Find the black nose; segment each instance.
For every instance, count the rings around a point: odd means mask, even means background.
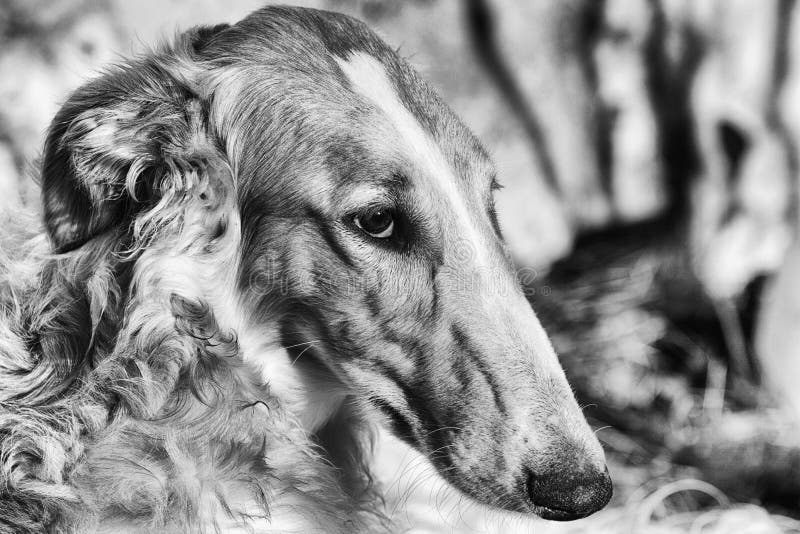
[[[570,473],[566,472],[556,472],[539,475],[531,473],[528,478],[527,489],[529,497],[536,509],[537,514],[548,520],[568,521],[583,518],[603,508],[609,501],[613,493],[612,482],[606,467],[603,471],[590,468],[584,470]]]

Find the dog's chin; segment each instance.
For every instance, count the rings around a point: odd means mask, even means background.
[[[572,511],[562,510],[539,505],[526,501],[505,496],[498,499],[501,504],[500,508],[506,512],[528,516],[537,516],[542,519],[561,522],[572,521],[584,518],[592,514],[594,512],[576,513]],[[485,502],[481,504],[490,504]],[[493,506],[497,506],[496,502]]]
[[[517,514],[529,516],[534,515],[540,515],[539,508],[535,507],[526,499],[516,492],[494,491],[487,491],[488,487],[475,487],[466,477],[462,478],[451,469],[444,472],[438,469],[440,475],[447,481],[448,485],[473,504],[489,508],[494,512]]]
[[[495,509],[499,509],[506,513],[515,514],[529,517],[536,516],[542,519],[561,522],[578,520],[592,515],[593,511],[578,512],[549,507],[537,504],[524,497],[520,497],[518,493],[505,493],[488,496],[479,489],[474,489],[451,479],[450,484],[464,496],[481,505]]]

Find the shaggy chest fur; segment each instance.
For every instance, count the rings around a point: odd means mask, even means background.
[[[14,229],[0,238],[3,254],[0,264],[0,464],[0,532],[15,532],[354,532],[381,528],[375,500],[360,466],[342,465],[322,448],[315,429],[334,409],[320,415],[307,390],[312,381],[303,381],[286,353],[267,331],[243,336],[219,323],[206,299],[222,297],[199,289],[198,282],[217,273],[177,267],[176,258],[156,249],[143,253],[133,267],[111,254],[102,260],[91,254],[57,258],[49,255],[44,237]],[[339,441],[354,458],[361,458],[362,424],[339,422]]]

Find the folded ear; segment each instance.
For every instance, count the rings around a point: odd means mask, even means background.
[[[200,78],[196,58],[204,42],[226,27],[219,26],[211,28],[197,28],[179,37],[176,45],[164,51],[114,69],[77,90],[64,105],[53,120],[46,139],[41,174],[45,224],[56,252],[65,252],[79,247],[94,237],[120,224],[129,223],[136,213],[159,201],[168,182],[188,168],[209,164],[209,153],[218,154],[217,143],[211,138],[202,88],[196,80]]]

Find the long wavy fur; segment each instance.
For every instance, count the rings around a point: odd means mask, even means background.
[[[338,418],[341,451],[321,449],[240,353],[236,332],[219,326],[215,305],[197,292],[197,276],[217,276],[235,254],[235,217],[230,191],[225,194],[225,165],[213,143],[197,141],[196,131],[182,142],[171,142],[178,121],[192,121],[193,107],[181,114],[161,108],[135,111],[136,101],[101,111],[90,107],[65,122],[63,116],[54,121],[52,151],[68,146],[72,154],[45,161],[44,174],[68,165],[92,200],[115,206],[125,224],[108,224],[116,216],[90,224],[108,227],[79,246],[56,253],[46,235],[20,213],[10,214],[0,238],[0,532],[214,532],[236,527],[255,532],[293,532],[268,520],[290,511],[299,531],[339,532],[376,531],[383,523],[364,467],[369,438],[359,417]],[[167,83],[159,73],[184,53],[177,47],[134,67],[154,85]],[[101,152],[104,140],[95,133],[109,119],[128,137],[116,138],[117,154]],[[158,152],[134,148],[154,136],[163,143]],[[140,126],[125,130],[128,119]],[[133,199],[118,207],[121,197]]]

